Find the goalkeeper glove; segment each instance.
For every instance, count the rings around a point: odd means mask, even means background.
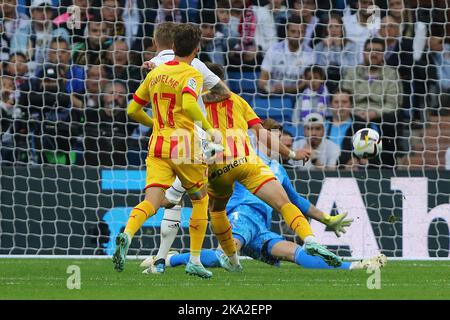
[[[327,226],[325,230],[328,231],[334,231],[337,237],[341,237],[341,233],[346,233],[346,228],[350,226],[354,220],[352,218],[348,219],[345,219],[348,213],[346,212],[344,213],[333,216],[326,214],[324,216],[320,221],[321,222]]]

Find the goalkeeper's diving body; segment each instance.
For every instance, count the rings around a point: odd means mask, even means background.
[[[240,184],[236,182],[234,192],[227,205],[226,209],[232,228],[233,237],[237,249],[240,253],[269,264],[278,266],[280,260],[290,261],[304,268],[325,269],[333,269],[321,257],[308,255],[304,248],[293,242],[285,240],[282,236],[270,230],[273,209],[246,189]],[[326,225],[328,231],[334,231],[338,238],[351,224],[353,219],[346,219],[346,213],[332,216],[325,214],[296,192],[287,173],[278,161],[270,159],[259,150],[258,154],[265,164],[269,167],[283,187],[293,204],[308,216]],[[381,254],[373,258],[352,262],[343,262],[339,269],[360,269],[372,267],[384,267],[387,258]],[[221,267],[223,262],[221,258],[223,252],[220,247],[216,249],[210,249],[202,250],[201,261],[207,267]],[[186,264],[189,259],[189,253],[179,253],[171,251],[166,258],[166,266],[173,267]],[[150,273],[155,261],[155,256],[150,256],[141,263],[141,267],[147,268],[143,273]],[[172,195],[171,201],[180,200],[180,194]],[[168,230],[161,230],[162,233]]]
[[[204,158],[198,152],[195,124],[200,124],[202,129],[208,132],[215,142],[221,142],[221,133],[213,129],[202,113],[197,102],[203,83],[203,79],[200,73],[190,65],[198,52],[201,36],[201,32],[199,28],[192,25],[176,25],[174,32],[174,46],[175,58],[151,71],[137,90],[127,110],[128,115],[133,119],[153,129],[149,144],[149,149],[146,161],[147,171],[145,193],[145,199],[131,210],[129,219],[123,233],[119,234],[116,240],[116,247],[113,257],[114,268],[118,271],[124,271],[126,255],[133,236],[150,216],[154,215],[164,199],[165,189],[169,188],[177,175],[192,201],[193,207],[189,228],[190,240],[190,258],[185,270],[189,274],[209,279],[213,274],[204,268],[200,260],[200,254],[207,227],[208,221],[207,166],[204,162],[197,160]],[[152,108],[153,120],[142,108],[152,101]]]
[[[220,257],[222,266],[229,271],[241,271],[240,264],[228,259],[235,248],[231,227],[226,212],[226,205],[233,192],[233,186],[236,181],[241,183],[246,189],[250,191],[280,213],[287,224],[304,242],[304,250],[310,255],[321,257],[329,265],[337,267],[343,263],[340,258],[318,243],[307,220],[298,207],[291,203],[285,191],[268,166],[263,163],[251,146],[247,132],[249,128],[253,129],[258,137],[263,133],[269,133],[261,126],[261,121],[247,102],[232,92],[231,98],[218,103],[206,103],[208,118],[213,127],[220,130],[226,142],[224,146],[225,152],[213,163],[209,165],[208,190],[211,199],[210,212],[212,229],[217,237],[225,254]],[[156,261],[149,271],[153,273],[164,273],[165,258],[168,251],[167,243],[171,246],[173,239],[169,242],[162,241],[161,247],[165,248],[165,254],[158,253]],[[291,157],[308,158],[308,153],[292,154],[286,146],[280,144],[280,152],[288,153]],[[223,80],[223,67],[210,63],[208,67]],[[171,218],[163,217],[167,220],[177,221],[174,212],[170,212]],[[265,141],[267,147],[271,148],[271,138]],[[214,221],[223,221],[219,226]],[[163,240],[165,233],[163,229],[161,233]],[[169,190],[165,198],[170,201],[168,197]]]

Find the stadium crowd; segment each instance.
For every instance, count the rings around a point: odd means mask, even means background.
[[[266,128],[280,130],[280,137],[294,148],[310,147],[314,153],[306,166],[283,159],[285,164],[305,169],[324,169],[348,168],[368,164],[351,156],[351,137],[358,129],[369,126],[378,130],[383,138],[384,150],[380,159],[370,160],[370,165],[395,166],[410,150],[410,130],[422,125],[428,111],[446,113],[450,104],[450,72],[449,9],[445,0],[324,0],[7,0],[0,0],[0,92],[0,160],[2,164],[33,163],[115,166],[142,165],[150,131],[127,118],[126,107],[131,95],[145,77],[147,70],[141,65],[155,55],[152,39],[154,25],[166,21],[199,23],[203,35],[199,60],[218,63],[227,67],[230,88],[244,97],[265,120]],[[381,8],[379,13],[368,10],[372,4]],[[77,6],[79,10],[69,11],[71,5]]]

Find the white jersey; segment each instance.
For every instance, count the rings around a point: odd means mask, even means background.
[[[271,81],[271,85],[283,82],[287,84],[297,85],[298,79],[302,78],[305,69],[310,65],[314,64],[314,56],[311,48],[305,44],[301,44],[297,51],[295,52],[290,51],[288,44],[288,40],[283,40],[272,45],[265,54],[261,67],[261,70],[267,71],[269,73]]]
[[[199,71],[202,76],[204,80],[203,86],[208,90],[209,90],[220,82],[220,78],[207,68],[207,67],[203,62],[196,58],[195,57],[191,64],[192,67]],[[156,56],[149,61],[153,62],[157,66],[172,60],[176,57],[173,50],[163,50]],[[203,113],[206,114],[205,107],[201,97],[201,89],[198,99],[198,103]]]

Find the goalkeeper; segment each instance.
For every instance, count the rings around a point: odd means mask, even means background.
[[[285,240],[281,235],[270,231],[273,209],[268,205],[250,192],[240,184],[236,182],[234,192],[227,205],[226,209],[228,217],[232,226],[232,233],[237,250],[243,254],[272,265],[279,265],[279,260],[287,260],[305,268],[326,269],[333,269],[321,257],[308,255],[301,246],[293,242]],[[282,185],[289,197],[290,201],[308,216],[323,223],[327,226],[327,230],[335,232],[336,236],[340,237],[352,223],[354,219],[346,219],[347,213],[331,216],[322,212],[296,192],[285,169],[275,160],[271,160],[265,155],[258,151],[258,155],[270,168]],[[386,262],[386,258],[383,254],[372,258],[354,262],[343,262],[339,269],[360,269],[372,266],[382,267]],[[213,250],[201,250],[201,262],[207,267],[221,267],[224,260],[222,258],[223,252],[219,249]],[[174,267],[187,264],[189,260],[189,253],[180,254],[171,252],[166,259],[166,266]],[[143,273],[152,273],[154,255],[141,262],[141,266],[147,268]],[[171,225],[171,230],[161,230],[161,233],[173,233],[172,241],[174,240],[179,224]],[[181,199],[182,193],[177,196],[167,198],[173,203],[178,203]],[[166,237],[163,241],[170,241]]]

